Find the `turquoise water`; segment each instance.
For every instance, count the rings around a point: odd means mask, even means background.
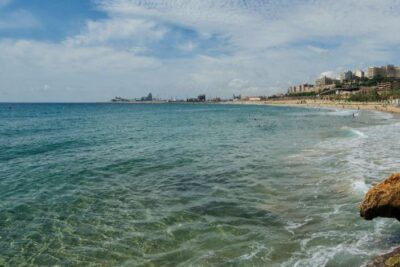
[[[378,254],[400,245],[400,225],[385,218],[366,223],[358,216],[358,205],[369,186],[395,171],[399,171],[400,121],[388,114],[360,111],[358,117],[352,118],[353,111],[257,106],[218,105],[140,105],[94,104],[0,104],[0,266],[359,266]]]

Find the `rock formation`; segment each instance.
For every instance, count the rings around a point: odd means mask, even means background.
[[[400,219],[400,173],[392,175],[382,182],[372,187],[367,193],[360,206],[360,215],[367,220],[371,220],[377,217],[383,217]],[[398,248],[387,254],[377,257],[365,267],[400,267],[400,248]]]
[[[363,218],[367,220],[371,220],[377,217],[395,218],[400,221],[400,172],[392,175],[384,181],[372,187],[367,193],[365,197],[360,206],[360,214]]]
[[[400,267],[400,248],[397,248],[397,249],[387,254],[380,256],[376,257],[372,262],[365,266],[368,267]]]

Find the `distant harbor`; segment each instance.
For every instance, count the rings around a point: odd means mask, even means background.
[[[209,103],[222,102],[221,98],[215,98],[207,100],[207,98],[205,94],[201,94],[194,98],[180,99],[171,99],[167,100],[158,98],[153,98],[152,93],[149,93],[148,96],[139,98],[137,99],[129,99],[121,97],[116,97],[111,100],[112,103],[129,103],[136,104],[134,103],[141,104],[147,104],[168,103]]]

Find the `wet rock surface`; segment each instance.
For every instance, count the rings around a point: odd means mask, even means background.
[[[392,175],[382,182],[372,187],[367,193],[365,197],[360,206],[360,216],[367,220],[371,220],[377,217],[395,218],[400,221],[400,172]]]
[[[398,248],[393,251],[387,254],[380,256],[376,257],[372,262],[366,265],[366,267],[400,267],[400,248]]]
[[[393,218],[400,220],[400,173],[395,173],[382,182],[374,186],[368,191],[360,205],[360,216],[367,220],[371,220],[378,217]],[[400,247],[391,252],[377,257],[365,267],[400,267]]]

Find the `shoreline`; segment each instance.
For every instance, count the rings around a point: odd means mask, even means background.
[[[285,100],[277,100],[255,101],[237,101],[215,102],[172,102],[163,101],[157,102],[140,102],[118,103],[106,102],[104,103],[119,104],[201,104],[205,104],[240,105],[261,105],[289,107],[312,108],[331,108],[338,109],[361,110],[376,111],[394,114],[400,114],[400,105],[384,103],[380,102],[354,102],[342,101],[320,100],[292,100],[289,99]]]
[[[395,114],[400,114],[400,106],[393,104],[386,104],[378,102],[350,102],[338,101],[316,100],[278,100],[274,101],[262,101],[258,102],[250,101],[246,101],[228,102],[227,104],[261,105],[278,106],[296,107],[311,108],[332,108],[341,109],[362,110],[377,111]]]

